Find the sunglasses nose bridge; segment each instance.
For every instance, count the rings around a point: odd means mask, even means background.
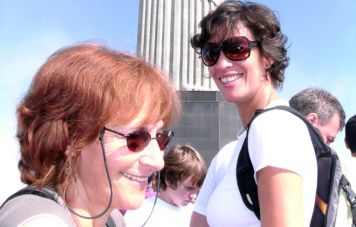
[[[231,64],[231,59],[227,57],[226,53],[221,49],[218,50],[220,50],[219,55],[215,62],[212,66],[215,65],[216,68],[216,66],[220,67],[225,66],[227,64]]]

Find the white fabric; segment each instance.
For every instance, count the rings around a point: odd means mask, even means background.
[[[189,227],[190,223],[191,216],[193,211],[193,205],[189,204],[184,207],[179,207],[171,205],[162,200],[158,198],[152,214],[145,226],[146,227]],[[154,202],[155,197],[150,197],[144,201],[141,207],[135,210],[130,210],[126,212],[124,217],[127,227],[141,227],[145,222],[149,216],[153,208]]]
[[[348,227],[352,226],[352,216],[350,207],[347,201],[346,195],[344,191],[341,188],[338,207],[336,220],[335,227]],[[354,192],[356,192],[356,158],[351,156],[346,156],[338,155],[341,163],[342,165],[343,173],[349,181]]]
[[[256,172],[264,167],[271,166],[286,169],[297,173],[302,177],[304,184],[303,204],[305,220],[304,219],[305,226],[309,226],[314,205],[317,180],[317,168],[315,154],[311,140],[306,125],[297,117],[292,114],[282,110],[273,110],[262,115],[255,119],[250,129],[249,136],[249,152],[255,171]],[[253,212],[247,209],[242,200],[239,191],[236,180],[236,167],[237,159],[246,135],[245,132],[238,137],[238,141],[232,154],[226,151],[224,152],[228,156],[218,153],[208,170],[208,175],[205,180],[197,199],[194,210],[206,216],[210,227],[236,227],[241,226],[245,227],[260,226],[260,222],[255,216]],[[276,101],[267,107],[284,104],[286,102]],[[219,165],[212,164],[215,163],[230,163],[224,167]],[[228,158],[232,161],[227,162]]]
[[[203,184],[200,190],[198,195],[197,200],[194,205],[194,211],[198,212],[198,213],[206,215],[206,205],[208,200],[218,184],[224,176],[226,172],[231,161],[234,160],[233,155],[238,153],[235,151],[237,143],[237,139],[225,145],[215,156],[212,160],[210,164]]]

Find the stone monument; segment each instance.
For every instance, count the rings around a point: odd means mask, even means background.
[[[223,1],[221,0],[140,0],[139,18],[137,48],[137,54],[166,73],[174,82],[177,90],[181,92],[183,111],[180,120],[174,127],[175,134],[173,144],[189,144],[196,148],[204,157],[209,165],[212,157],[217,153],[220,148],[228,142],[234,140],[241,125],[235,106],[224,101],[214,82],[210,77],[207,68],[202,63],[198,56],[190,46],[190,38],[199,31],[198,24],[202,17]]]

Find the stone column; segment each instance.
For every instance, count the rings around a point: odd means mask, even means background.
[[[142,57],[147,61],[155,65],[169,75],[175,83],[177,90],[186,91],[199,90],[210,91],[216,91],[217,89],[208,72],[201,62],[198,56],[190,46],[190,38],[198,32],[198,24],[202,17],[215,7],[221,0],[141,0],[140,5],[137,54]]]
[[[180,120],[173,128],[175,134],[172,145],[179,144],[189,144],[196,148],[203,156],[208,164],[216,153],[227,143],[236,139],[236,134],[241,125],[236,109],[234,105],[223,100],[223,97],[217,89],[213,80],[209,78],[208,71],[190,45],[190,40],[192,36],[198,32],[198,24],[200,20],[222,0],[140,0],[140,13],[138,33],[137,54],[142,57],[147,61],[155,65],[168,75],[174,81],[176,88],[181,93],[183,110]]]

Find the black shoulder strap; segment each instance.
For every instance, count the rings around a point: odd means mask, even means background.
[[[110,214],[106,223],[106,227],[115,227],[116,226],[115,222],[112,217]]]
[[[289,112],[297,116],[304,121],[307,125],[309,130],[315,130],[308,120],[305,119],[299,112],[292,108],[288,106],[277,106],[262,110],[256,110],[255,114],[250,121],[247,126],[246,132],[246,136],[238,158],[236,170],[236,176],[237,182],[242,199],[246,207],[255,213],[256,217],[260,220],[260,213],[258,197],[258,191],[256,183],[254,179],[254,171],[252,163],[250,159],[248,148],[248,134],[250,126],[254,119],[262,113],[277,109],[284,110]],[[318,140],[323,143],[321,136]]]
[[[242,199],[246,207],[255,213],[255,216],[260,220],[260,213],[258,197],[258,189],[254,179],[254,171],[253,166],[251,162],[248,150],[248,139],[247,134],[240,152],[237,163],[236,172],[236,176],[237,182]]]
[[[345,176],[343,175],[340,182],[342,190],[346,193],[346,196],[350,206],[353,219],[353,224],[356,225],[356,195],[353,190],[352,191],[351,185]]]
[[[45,198],[50,199],[56,202],[57,202],[55,198],[49,193],[36,187],[32,186],[28,186],[24,188],[11,195],[11,196],[7,198],[1,206],[0,209],[9,201],[16,197],[26,194],[30,194],[39,196]]]
[[[39,188],[35,186],[28,186],[24,188],[11,195],[11,196],[6,199],[0,207],[0,209],[9,201],[16,197],[27,194],[35,195],[38,196],[55,201],[56,203],[57,201],[54,197],[54,196],[44,190],[42,190]],[[106,226],[111,227],[115,227],[116,225],[112,217],[110,215],[107,221]]]

